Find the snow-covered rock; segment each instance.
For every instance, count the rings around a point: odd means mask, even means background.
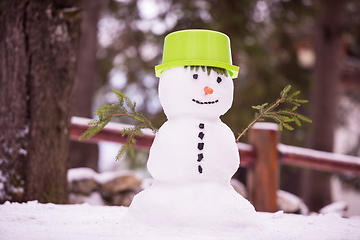
[[[282,190],[278,190],[277,193],[277,204],[279,209],[282,210],[286,213],[299,213],[303,215],[307,215],[309,214],[309,210],[307,206],[305,204],[302,199],[295,195],[288,192]]]
[[[105,196],[110,196],[117,193],[125,191],[131,189],[140,188],[141,186],[141,180],[135,176],[136,175],[130,172],[127,172],[123,174],[113,175],[113,177],[110,181],[110,179],[102,184],[100,189],[102,194]]]
[[[85,179],[72,181],[69,185],[70,185],[70,192],[77,194],[82,194],[87,196],[91,194],[94,191],[98,189],[98,185],[96,181],[95,180],[91,178],[92,179]]]
[[[97,173],[89,168],[76,168],[68,170],[68,181],[70,194],[69,195],[69,203],[76,204],[87,203],[93,205],[108,205],[129,206],[135,194],[142,190],[141,186],[142,180],[137,177],[135,173],[130,171]]]
[[[347,217],[348,204],[347,203],[343,201],[338,201],[340,202],[334,202],[324,207],[319,210],[319,213],[324,214],[336,214],[342,217]]]

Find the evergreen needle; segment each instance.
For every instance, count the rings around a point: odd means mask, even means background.
[[[143,135],[142,129],[149,128],[154,132],[158,131],[157,130],[146,116],[140,113],[136,112],[135,108],[136,104],[131,101],[125,94],[120,91],[113,89],[113,91],[116,95],[119,101],[118,104],[109,106],[107,105],[98,107],[95,112],[99,119],[97,120],[92,120],[87,124],[91,126],[80,136],[79,140],[82,140],[86,138],[89,139],[98,133],[109,123],[112,118],[117,117],[119,118],[124,117],[132,118],[140,123],[139,125],[129,128],[122,128],[122,136],[127,135],[127,139],[125,144],[121,147],[115,159],[118,160],[126,153],[127,149],[133,158],[135,153],[134,149],[133,144],[136,144],[135,134],[141,136]]]
[[[295,98],[300,94],[300,91],[297,91],[289,96],[287,95],[291,88],[291,85],[287,85],[280,93],[280,97],[272,104],[268,105],[268,103],[256,106],[251,106],[260,112],[255,113],[255,116],[248,126],[240,133],[236,140],[237,143],[241,137],[258,121],[263,121],[267,118],[272,119],[279,124],[279,128],[282,132],[284,126],[288,130],[292,131],[294,128],[287,123],[291,122],[295,122],[296,125],[301,126],[300,120],[311,123],[310,119],[296,112],[297,108],[303,103],[307,103],[309,101]],[[292,109],[285,109],[274,111],[274,109],[283,103],[289,103],[295,105]]]

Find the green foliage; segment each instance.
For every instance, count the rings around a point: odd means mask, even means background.
[[[275,102],[271,104],[265,103],[261,105],[255,106],[251,106],[258,111],[254,118],[248,126],[244,129],[242,133],[238,136],[237,141],[239,141],[240,137],[245,134],[248,129],[253,126],[256,122],[260,121],[264,121],[269,118],[273,120],[279,124],[279,128],[282,132],[283,128],[291,131],[295,129],[288,123],[295,122],[296,125],[300,127],[301,125],[301,121],[308,122],[312,122],[310,119],[296,112],[297,108],[303,103],[307,103],[309,101],[305,100],[297,99],[297,97],[300,93],[300,91],[295,92],[289,96],[288,94],[291,88],[291,85],[288,85],[281,91],[280,96]],[[276,110],[274,109],[283,103],[288,103],[296,106],[290,109],[286,108],[284,109]]]
[[[82,140],[86,138],[89,139],[95,135],[103,129],[110,121],[114,117],[128,117],[133,119],[139,122],[139,125],[134,126],[129,128],[122,129],[122,135],[123,137],[127,135],[127,140],[125,144],[121,147],[115,159],[118,160],[125,154],[128,149],[131,156],[134,157],[134,149],[133,144],[137,144],[136,143],[135,135],[143,136],[143,132],[142,129],[148,128],[155,132],[156,132],[156,128],[152,124],[148,118],[144,115],[135,111],[136,103],[133,103],[125,94],[120,91],[113,89],[112,91],[115,93],[119,101],[119,103],[115,105],[108,105],[102,106],[97,108],[95,113],[99,119],[95,120],[89,122],[88,125],[92,125],[80,136],[79,140]]]

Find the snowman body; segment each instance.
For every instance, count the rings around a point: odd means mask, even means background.
[[[234,190],[230,184],[231,178],[238,168],[240,160],[238,150],[233,133],[219,118],[231,107],[233,98],[233,81],[230,76],[220,75],[212,70],[209,74],[201,69],[193,69],[181,67],[167,69],[161,74],[159,86],[159,97],[165,113],[168,119],[159,130],[151,147],[148,163],[148,170],[155,180],[151,186],[135,196],[124,221],[130,224],[143,223],[157,228],[176,227],[211,229],[220,225],[237,228],[242,227],[259,227],[254,208],[250,203]]]
[[[226,183],[230,182],[231,177],[235,172],[239,165],[239,156],[232,131],[218,118],[210,119],[203,119],[195,117],[184,117],[168,120],[159,130],[151,148],[148,163],[148,170],[155,180],[169,182],[177,182],[181,183],[203,181],[212,181]]]

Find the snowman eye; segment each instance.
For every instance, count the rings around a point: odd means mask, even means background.
[[[198,74],[194,74],[193,77],[195,79],[199,78],[198,77]]]
[[[219,83],[223,80],[219,77],[217,79],[218,84]]]

